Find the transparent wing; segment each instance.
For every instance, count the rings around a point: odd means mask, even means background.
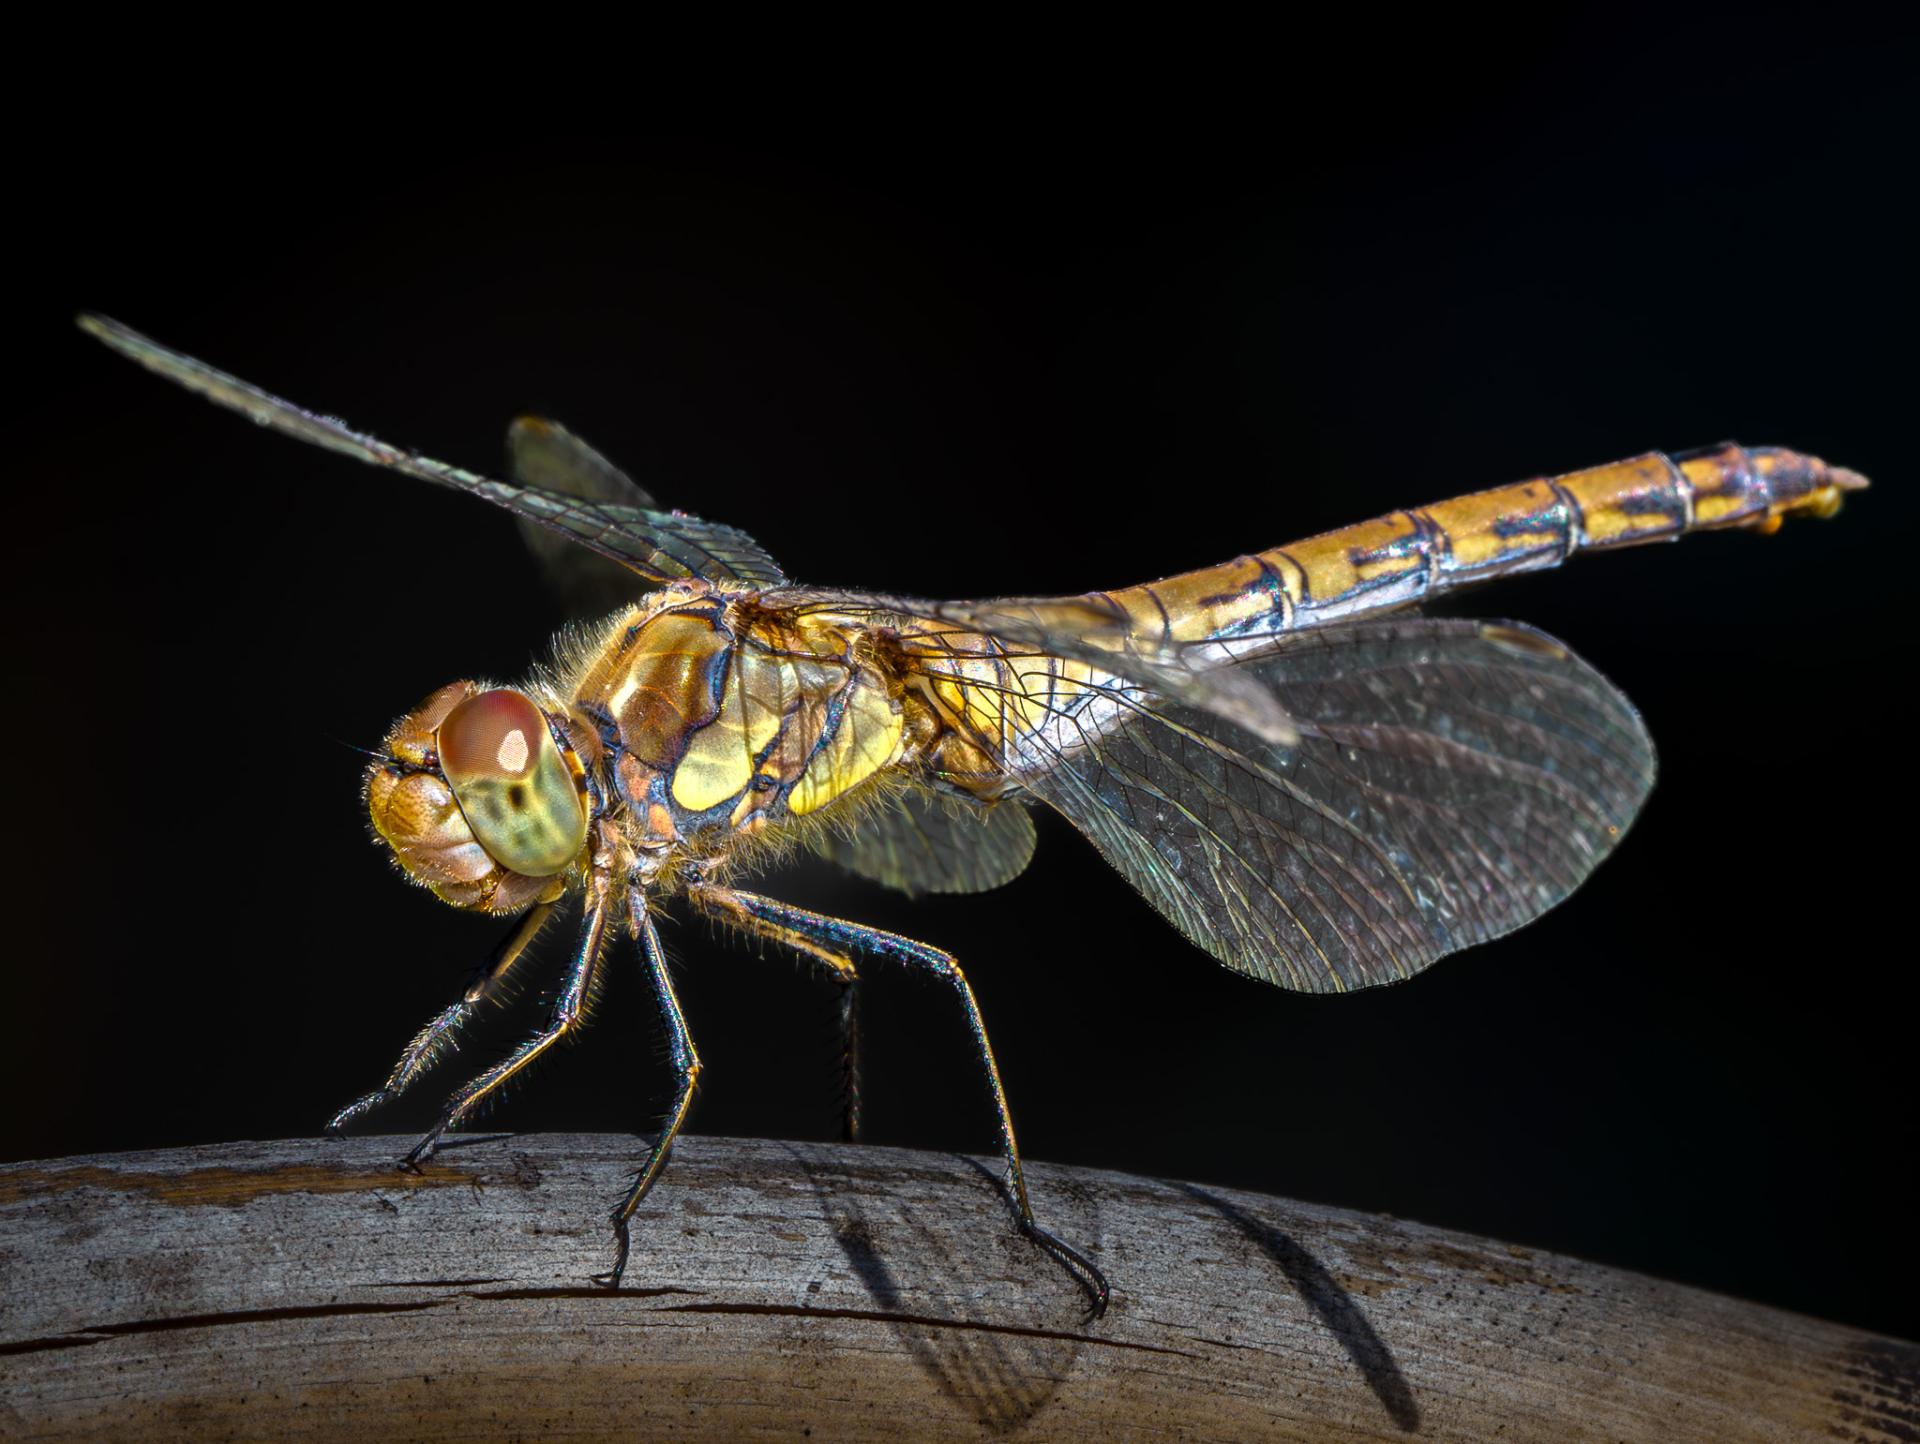
[[[655,500],[627,474],[558,422],[534,416],[521,416],[510,425],[507,438],[510,479],[520,485],[640,510],[655,510]],[[562,534],[520,516],[515,521],[548,582],[572,619],[599,616],[630,603],[641,582],[627,567],[583,550]]]
[[[1084,663],[1170,699],[1208,712],[1273,744],[1287,744],[1298,736],[1281,700],[1242,669],[1226,666],[1200,648],[1166,645],[1134,635],[1126,614],[1093,598],[1012,599],[978,602],[937,602],[896,596],[791,588],[767,600],[801,618],[815,611],[842,617],[854,613],[892,623],[902,616],[949,624],[984,637],[988,650],[976,654],[983,659],[1018,662],[1027,658],[1044,667],[1051,658]],[[949,638],[930,633],[914,638],[922,655],[942,661],[967,660],[968,654]]]
[[[520,483],[591,500],[620,503],[639,509],[658,509],[655,499],[625,472],[582,439],[555,420],[527,415],[517,418],[509,427],[507,440],[511,477]]]
[[[686,578],[771,584],[782,580],[779,569],[752,538],[732,527],[617,501],[598,501],[538,487],[509,484],[407,451],[351,429],[338,419],[316,415],[181,353],[175,352],[107,318],[85,315],[79,326],[122,354],[182,386],[277,431],[364,462],[472,494],[552,530],[654,582]]]
[[[851,833],[821,832],[810,841],[814,851],[860,875],[908,893],[978,893],[1002,886],[1024,871],[1036,846],[1033,822],[1025,807],[1012,801],[985,808],[917,790],[903,795],[895,804],[860,818]]]
[[[1619,840],[1647,794],[1655,774],[1652,742],[1630,702],[1599,674],[1550,637],[1518,625],[1401,617],[1307,631],[1279,653],[1241,670],[1272,689],[1302,734],[1292,747],[1265,744],[1207,713],[1188,708],[1148,709],[1028,780],[1029,790],[1061,811],[1183,934],[1233,969],[1295,990],[1339,991],[1405,979],[1450,952],[1510,932],[1567,896]]]
[[[1297,732],[1281,700],[1243,669],[1219,666],[1216,660],[1194,661],[1199,649],[1162,644],[1133,634],[1130,620],[1117,610],[1105,610],[1092,598],[933,603],[935,616],[993,636],[1001,644],[1092,665],[1154,690],[1166,699],[1205,710],[1271,744],[1284,745],[1297,741]]]

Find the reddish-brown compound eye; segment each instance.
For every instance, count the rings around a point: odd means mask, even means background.
[[[531,878],[561,873],[578,855],[585,837],[586,811],[573,777],[551,735],[545,717],[527,696],[509,688],[480,693],[460,703],[442,720],[435,739],[441,769],[476,839],[499,865]]]

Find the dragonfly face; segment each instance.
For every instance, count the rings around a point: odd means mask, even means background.
[[[1184,935],[1232,969],[1293,990],[1331,992],[1389,983],[1527,923],[1572,893],[1629,828],[1654,779],[1653,743],[1628,699],[1565,646],[1520,624],[1422,618],[1412,609],[1449,588],[1558,564],[1573,555],[1713,529],[1775,530],[1787,515],[1830,516],[1862,477],[1789,450],[1728,445],[1676,458],[1658,454],[1419,507],[1152,584],[1070,598],[946,604],[798,586],[742,531],[658,508],[640,487],[555,423],[523,419],[509,431],[512,481],[483,477],[358,434],[97,317],[81,325],[132,359],[267,426],[370,463],[482,497],[537,527],[571,594],[598,599],[608,614],[522,689],[453,683],[399,721],[366,779],[369,813],[403,870],[453,905],[520,918],[482,979],[421,1032],[382,1087],[341,1111],[337,1128],[411,1087],[510,973],[565,894],[582,898],[581,934],[548,1024],[514,1054],[457,1092],[408,1162],[420,1163],[503,1084],[583,1021],[610,929],[630,931],[653,982],[677,1082],[667,1119],[616,1214],[615,1284],[627,1260],[628,1227],[690,1105],[700,1065],[666,970],[651,909],[669,897],[811,962],[844,990],[850,1135],[858,1130],[852,995],[860,955],[925,969],[954,989],[985,1067],[1021,1228],[1105,1302],[1107,1285],[1093,1262],[1034,1223],[1007,1105],[976,1001],[954,958],[927,944],[786,904],[737,886],[782,843],[797,843],[904,891],[985,891],[1020,873],[1033,849],[1030,801],[1060,811]]]
[[[588,814],[584,767],[565,729],[523,692],[460,681],[443,688],[394,725],[366,778],[366,800],[373,825],[406,873],[455,906],[500,913],[520,912],[551,889],[551,880],[574,864],[584,849]]]

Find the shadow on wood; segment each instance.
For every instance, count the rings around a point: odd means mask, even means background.
[[[1581,1262],[1395,1220],[1228,1191],[1036,1164],[1030,1173],[1044,1220],[1094,1254],[1115,1285],[1113,1309],[1091,1325],[1076,1281],[1011,1229],[991,1171],[961,1156],[756,1140],[682,1139],[674,1168],[637,1217],[627,1286],[613,1295],[588,1283],[609,1252],[605,1212],[638,1153],[630,1138],[554,1135],[466,1139],[418,1177],[395,1169],[403,1139],[257,1143],[0,1167],[0,1434],[7,1437],[372,1436],[465,1440],[502,1434],[711,1438],[947,1439],[985,1436],[1332,1439],[1462,1438],[1911,1439],[1920,1415],[1920,1347]]]

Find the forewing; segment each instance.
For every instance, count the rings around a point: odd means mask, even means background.
[[[908,893],[976,893],[996,888],[1016,878],[1027,866],[1035,846],[1034,826],[1026,807],[1011,801],[984,808],[924,792],[909,792],[884,809],[862,817],[849,835],[825,830],[812,840],[814,851],[860,875]]]
[[[1404,979],[1449,953],[1528,923],[1576,888],[1630,825],[1654,778],[1654,752],[1644,725],[1623,694],[1559,643],[1521,625],[1402,617],[1307,631],[1268,659],[1239,669],[1272,690],[1302,734],[1293,746],[1273,746],[1194,708],[1143,709],[1128,723],[1063,756],[1027,784],[1090,837],[1111,863],[1190,939],[1236,970],[1301,992],[1341,991]]]
[[[510,425],[507,440],[510,479],[519,485],[578,497],[588,501],[619,504],[642,510],[655,509],[654,499],[627,474],[557,421],[524,415]],[[515,520],[530,551],[570,617],[584,618],[606,614],[630,601],[641,583],[626,566],[582,550],[567,537],[523,516]]]
[[[338,419],[316,415],[199,361],[165,347],[105,317],[81,316],[80,327],[122,354],[182,386],[277,431],[364,462],[472,494],[552,530],[656,583],[686,578],[771,584],[781,580],[779,569],[753,539],[734,528],[677,513],[666,513],[617,501],[596,501],[538,487],[512,485],[407,451],[351,429]]]

